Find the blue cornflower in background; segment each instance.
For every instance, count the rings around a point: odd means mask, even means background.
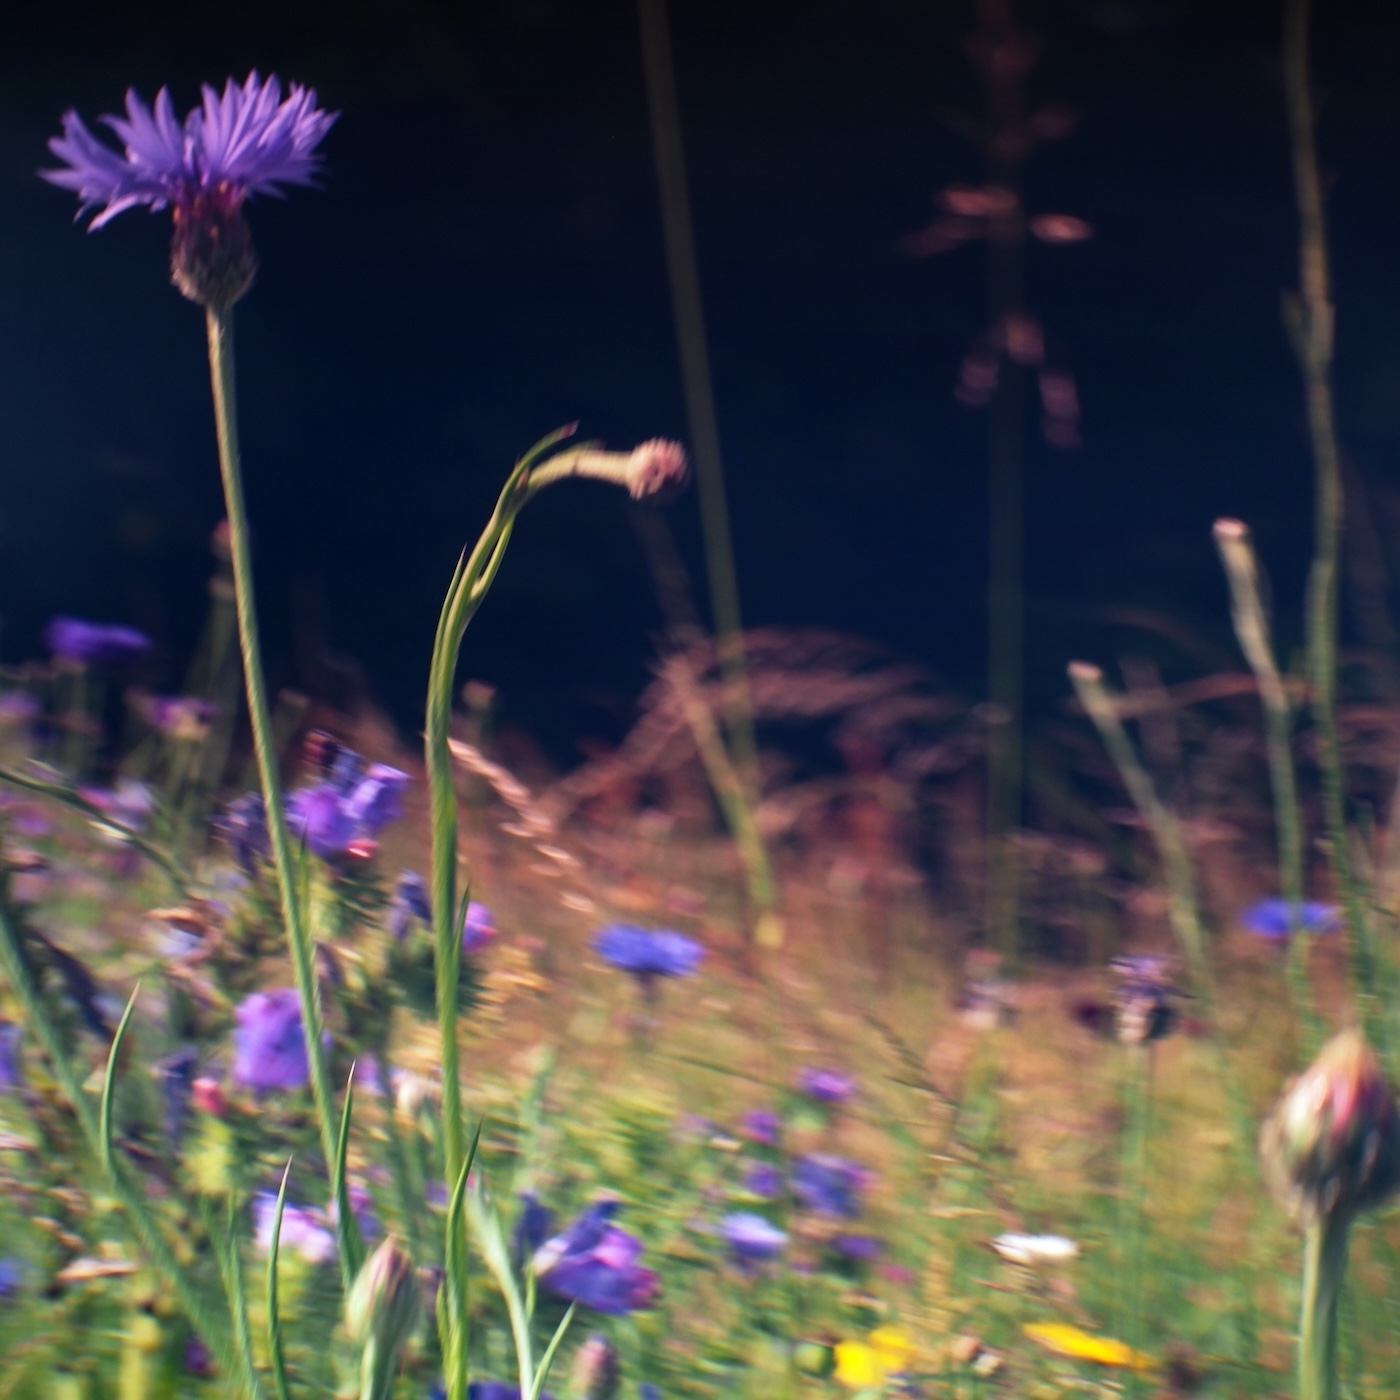
[[[789,1237],[765,1218],[753,1212],[737,1212],[725,1216],[720,1222],[720,1232],[726,1243],[737,1258],[745,1262],[760,1262],[774,1258],[784,1250]]]
[[[406,939],[415,921],[431,927],[432,919],[431,901],[424,879],[414,871],[402,871],[398,879],[389,905],[387,928],[394,940],[401,943]],[[474,954],[487,945],[497,932],[490,908],[472,900],[465,911],[462,935],[462,950],[464,954]]]
[[[782,1177],[780,1172],[775,1166],[765,1163],[753,1163],[746,1168],[743,1180],[744,1189],[750,1194],[763,1199],[772,1199],[779,1195],[782,1187]]]
[[[686,977],[695,973],[704,955],[704,949],[699,943],[677,932],[647,930],[636,926],[617,924],[601,929],[593,939],[594,950],[608,962],[645,982],[657,977]]]
[[[870,1262],[879,1257],[885,1248],[883,1242],[875,1236],[860,1234],[843,1234],[835,1235],[829,1244],[833,1252],[847,1259],[858,1262]]]
[[[473,901],[469,903],[465,914],[462,935],[462,950],[464,954],[472,954],[484,948],[496,934],[491,911],[483,904]]]
[[[12,1023],[0,1023],[0,1092],[12,1091],[20,1086],[22,1079],[20,1048],[22,1033],[20,1026]]]
[[[234,1044],[233,1080],[244,1087],[260,1091],[299,1088],[307,1085],[309,1072],[299,996],[294,988],[281,988],[268,993],[255,993],[246,998],[237,1011]]]
[[[1238,918],[1243,927],[1265,938],[1273,940],[1287,940],[1291,935],[1291,924],[1296,921],[1305,933],[1314,936],[1336,931],[1340,921],[1339,911],[1336,906],[1318,902],[1303,902],[1296,907],[1296,916],[1287,899],[1272,898],[1259,901],[1242,911]]]
[[[102,624],[59,615],[50,621],[44,633],[45,644],[55,657],[81,665],[118,667],[143,658],[152,650],[152,641],[137,629],[115,624]]]
[[[304,841],[313,854],[324,860],[333,860],[344,855],[357,833],[355,823],[346,809],[345,799],[329,784],[324,783],[290,793],[286,802],[287,826],[292,835]]]
[[[605,1314],[620,1315],[651,1306],[660,1288],[656,1274],[638,1263],[644,1248],[639,1240],[610,1223],[619,1206],[616,1201],[606,1200],[595,1203],[560,1235],[546,1242],[535,1254],[532,1265],[541,1285],[551,1292]]]
[[[518,1385],[492,1380],[470,1382],[467,1389],[468,1400],[521,1400],[521,1394]],[[446,1400],[446,1387],[440,1383],[435,1385],[430,1395],[430,1400]],[[548,1392],[544,1392],[540,1400],[552,1400]]]
[[[838,1157],[814,1154],[795,1158],[792,1165],[792,1181],[794,1193],[805,1208],[816,1213],[841,1218],[855,1219],[860,1213],[858,1194],[865,1181],[865,1171],[856,1164]]]
[[[284,101],[278,78],[263,80],[253,71],[240,87],[229,78],[222,93],[205,84],[200,105],[178,120],[168,90],[162,87],[151,107],[132,89],[126,95],[126,117],[107,115],[101,118],[123,144],[120,152],[97,139],[74,110],[63,116],[63,134],[48,143],[62,167],[39,173],[49,182],[75,192],[81,201],[79,216],[98,210],[89,227],[96,230],[126,209],[143,205],[155,210],[173,208],[172,278],[183,294],[200,304],[225,311],[250,287],[257,261],[243,214],[244,200],[256,194],[280,194],[285,187],[313,184],[321,166],[317,148],[337,116],[318,109],[315,91],[292,84]]]
[[[751,1141],[764,1146],[775,1147],[779,1145],[781,1130],[781,1122],[778,1115],[768,1110],[751,1110],[745,1114],[743,1121],[743,1133]]]
[[[513,1234],[514,1257],[519,1268],[523,1268],[526,1261],[536,1254],[550,1237],[554,1224],[554,1212],[544,1205],[533,1192],[524,1192],[521,1196],[521,1206]]]
[[[832,1069],[816,1068],[804,1068],[799,1074],[799,1088],[802,1093],[819,1103],[830,1106],[837,1106],[848,1102],[854,1094],[855,1088],[854,1081],[848,1076]]]
[[[287,798],[286,808],[289,831],[304,841],[314,854],[326,861],[339,860],[356,843],[375,839],[384,828],[403,814],[403,796],[410,780],[407,774],[386,764],[373,764],[366,769],[361,758],[351,750],[341,750],[326,780],[293,791]]]
[[[22,1261],[12,1258],[0,1258],[0,1300],[9,1299],[22,1287],[27,1271],[26,1267]]]
[[[284,1211],[278,1238],[279,1250],[292,1250],[310,1263],[322,1263],[334,1257],[337,1251],[336,1239],[325,1226],[321,1214],[317,1211],[296,1205],[289,1201],[284,1203]],[[274,1193],[264,1191],[255,1194],[252,1204],[255,1244],[259,1252],[265,1255],[270,1251],[277,1198]]]
[[[249,876],[253,876],[269,857],[270,845],[262,794],[249,792],[231,801],[215,824],[215,832],[229,847],[239,868]]]

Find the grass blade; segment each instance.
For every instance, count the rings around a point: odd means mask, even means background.
[[[278,1400],[291,1400],[283,1347],[278,1302],[278,1263],[280,1244],[280,1233],[292,1160],[289,1158],[280,1185],[275,1208],[269,1251],[266,1281],[266,1291],[268,1322],[268,1346]]]

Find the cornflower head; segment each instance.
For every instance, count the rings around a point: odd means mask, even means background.
[[[281,988],[268,993],[253,993],[237,1009],[232,1078],[241,1086],[258,1091],[296,1089],[307,1085],[309,1072],[299,996],[294,988]]]
[[[833,1069],[815,1068],[804,1068],[800,1073],[798,1087],[803,1094],[818,1103],[835,1108],[846,1103],[854,1096],[855,1086],[852,1078]]]
[[[403,796],[410,780],[407,774],[388,765],[375,763],[364,769],[358,755],[344,749],[327,779],[289,794],[286,806],[289,831],[304,840],[313,853],[325,861],[336,861],[346,856],[357,844],[373,842],[386,825],[403,815]]]
[[[652,931],[635,926],[618,924],[606,927],[596,934],[593,941],[594,950],[609,963],[635,977],[644,985],[658,977],[688,977],[696,971],[704,955],[704,948],[694,940],[674,931]]]
[[[22,1071],[20,1049],[22,1034],[20,1026],[12,1023],[0,1023],[0,1092],[13,1091],[22,1084]]]
[[[46,645],[55,658],[76,665],[118,668],[145,657],[152,649],[151,640],[137,629],[117,624],[102,624],[64,616],[53,618],[45,630],[44,639]]]
[[[78,218],[96,209],[88,229],[97,230],[126,209],[144,205],[155,211],[171,207],[174,227],[171,255],[172,282],[193,302],[225,312],[249,289],[258,266],[242,207],[249,197],[260,194],[280,195],[286,187],[314,184],[321,168],[317,148],[338,115],[320,110],[314,90],[292,84],[285,99],[275,75],[264,82],[255,70],[240,87],[230,77],[221,93],[205,84],[201,104],[178,120],[168,89],[162,87],[151,107],[133,90],[127,91],[125,116],[105,115],[101,119],[123,145],[120,152],[98,139],[74,110],[63,116],[63,133],[48,144],[62,166],[39,173],[52,184],[76,192],[81,202]]]
[[[720,1233],[736,1259],[744,1263],[757,1263],[777,1257],[786,1247],[789,1237],[764,1217],[752,1212],[737,1212],[725,1216],[720,1222]]]
[[[228,846],[240,870],[246,875],[253,876],[268,859],[270,851],[269,836],[262,794],[249,792],[229,803],[215,824],[215,832]]]
[[[1261,937],[1272,941],[1287,941],[1291,936],[1295,926],[1309,937],[1335,932],[1340,922],[1339,911],[1336,906],[1318,902],[1304,901],[1295,906],[1280,897],[1260,900],[1242,911],[1238,918],[1243,927]]]
[[[292,1250],[309,1263],[318,1264],[333,1259],[337,1248],[334,1236],[324,1226],[320,1212],[286,1202],[278,1238],[279,1249]],[[256,1248],[264,1256],[270,1251],[273,1227],[276,1216],[276,1194],[269,1192],[260,1192],[255,1195],[252,1205]]]
[[[638,1263],[644,1247],[638,1239],[610,1223],[619,1206],[616,1201],[606,1200],[596,1203],[560,1235],[548,1240],[536,1253],[531,1264],[542,1287],[561,1297],[568,1298],[603,1314],[622,1315],[651,1306],[660,1288],[656,1274]]]

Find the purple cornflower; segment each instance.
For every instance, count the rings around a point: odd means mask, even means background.
[[[270,845],[263,800],[261,793],[247,793],[229,803],[215,825],[216,834],[228,845],[240,869],[249,876],[255,875],[269,857]]]
[[[594,950],[608,962],[647,983],[656,977],[687,977],[695,972],[704,956],[704,949],[699,943],[677,932],[647,930],[636,926],[617,924],[601,929],[593,939]]]
[[[290,793],[286,806],[289,829],[323,860],[333,861],[345,856],[353,844],[374,839],[385,826],[403,814],[403,794],[409,782],[408,775],[387,765],[375,764],[362,772],[360,757],[349,750],[342,750],[327,780]]]
[[[11,1023],[0,1023],[0,1092],[9,1092],[19,1087],[22,1082],[22,1072],[20,1050],[22,1032],[19,1025]]]
[[[6,1300],[13,1296],[23,1285],[27,1270],[23,1262],[13,1258],[0,1258],[0,1300]]]
[[[767,1147],[778,1147],[781,1130],[781,1121],[776,1113],[766,1110],[752,1110],[745,1114],[743,1121],[743,1133],[751,1141]]]
[[[168,89],[162,88],[151,108],[131,89],[126,95],[126,117],[108,115],[101,118],[124,146],[120,153],[97,139],[74,110],[64,114],[62,136],[49,141],[50,150],[65,164],[58,169],[39,172],[49,182],[77,193],[81,201],[79,216],[100,209],[89,225],[94,231],[128,208],[144,205],[154,210],[173,208],[172,275],[176,285],[190,299],[219,311],[227,310],[251,285],[257,264],[242,208],[247,197],[259,194],[280,194],[285,186],[313,185],[321,167],[316,150],[337,116],[317,108],[315,91],[292,84],[284,101],[277,77],[264,81],[253,71],[241,87],[229,78],[222,94],[205,84],[202,104],[177,121]]]
[[[725,1216],[720,1222],[720,1232],[726,1243],[739,1260],[750,1263],[765,1261],[774,1258],[784,1250],[789,1237],[765,1218],[755,1213],[739,1212]]]
[[[400,874],[390,901],[387,923],[388,931],[395,941],[402,943],[407,937],[415,920],[429,926],[432,922],[431,902],[425,881],[414,871],[405,871]],[[465,911],[462,934],[462,952],[469,955],[483,949],[497,933],[490,908],[472,900]]]
[[[550,1236],[554,1223],[554,1212],[540,1202],[533,1192],[524,1192],[521,1196],[521,1208],[513,1234],[513,1249],[517,1267],[523,1268],[526,1261],[536,1254]]]
[[[850,1077],[832,1069],[806,1068],[801,1071],[799,1078],[799,1088],[801,1092],[818,1103],[830,1106],[839,1106],[849,1101],[855,1092],[854,1082]]]
[[[188,741],[198,741],[207,736],[209,729],[217,715],[217,707],[210,701],[196,696],[148,696],[141,707],[146,722],[155,730],[167,738]]]
[[[644,1247],[638,1239],[610,1223],[619,1206],[616,1201],[607,1200],[595,1203],[560,1235],[546,1242],[534,1255],[533,1267],[541,1285],[554,1294],[578,1302],[603,1314],[620,1315],[651,1306],[660,1288],[655,1273],[637,1264]]]
[[[746,1169],[743,1179],[744,1188],[748,1193],[761,1199],[770,1200],[778,1196],[782,1187],[782,1175],[776,1167],[765,1163],[753,1163]]]
[[[236,1012],[237,1026],[234,1033],[234,1059],[232,1077],[240,1085],[258,1091],[301,1088],[308,1083],[309,1072],[299,996],[294,988],[281,988],[268,993],[255,993],[246,998]]]
[[[1293,923],[1297,924],[1306,935],[1315,936],[1330,933],[1336,930],[1340,922],[1339,911],[1336,906],[1318,902],[1304,902],[1292,908],[1287,900],[1275,898],[1258,901],[1240,913],[1239,921],[1245,928],[1267,939],[1282,941],[1291,937]]]
[[[866,1181],[866,1172],[856,1164],[838,1157],[814,1154],[795,1158],[792,1165],[793,1190],[802,1206],[815,1213],[840,1218],[855,1219],[860,1213],[858,1194]]]
[[[830,1241],[830,1247],[833,1252],[847,1259],[858,1262],[870,1262],[879,1257],[884,1248],[883,1242],[875,1236],[860,1234],[839,1234]]]
[[[489,944],[496,934],[491,911],[484,905],[473,901],[469,903],[465,914],[462,935],[462,950],[465,955],[478,952]]]
[[[153,647],[150,639],[135,629],[121,625],[96,623],[70,617],[60,616],[53,619],[45,630],[45,644],[55,657],[81,665],[119,667],[144,657]]]
[[[311,1264],[322,1263],[334,1257],[337,1247],[334,1236],[324,1227],[320,1212],[285,1201],[281,1227],[278,1238],[279,1252],[291,1249]],[[270,1251],[273,1226],[276,1215],[276,1194],[264,1191],[256,1194],[252,1204],[256,1247],[264,1255]]]

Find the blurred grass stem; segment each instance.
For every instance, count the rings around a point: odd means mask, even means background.
[[[232,313],[206,308],[206,323],[221,474],[226,505],[238,627],[250,721],[280,897],[280,903],[302,1009],[302,1020],[312,1089],[328,1179],[333,1179],[337,1157],[338,1124],[322,1040],[323,1026],[311,938],[302,916],[289,834],[283,808],[281,783],[261,661],[247,518],[243,494],[236,414]],[[342,1277],[347,1288],[353,1280],[359,1260],[353,1217],[342,1212],[338,1222]]]
[[[1287,968],[1290,990],[1303,1032],[1303,1060],[1310,1060],[1320,1046],[1322,1037],[1307,975],[1311,939],[1303,917],[1303,829],[1292,750],[1292,709],[1275,659],[1256,555],[1247,526],[1236,520],[1218,520],[1213,530],[1231,591],[1233,625],[1243,653],[1256,678],[1265,715],[1267,746],[1277,835],[1280,889],[1289,910],[1290,938]]]
[[[1338,612],[1338,573],[1343,497],[1332,385],[1335,315],[1331,298],[1324,211],[1317,160],[1309,59],[1309,0],[1287,0],[1284,39],[1284,73],[1299,227],[1300,290],[1284,299],[1285,318],[1302,374],[1315,472],[1316,509],[1314,557],[1309,580],[1307,615],[1308,652],[1329,856],[1345,909],[1355,982],[1364,1024],[1383,1053],[1389,1042],[1373,1006],[1377,995],[1375,960],[1366,915],[1351,864],[1347,832],[1344,777],[1335,709]]]

